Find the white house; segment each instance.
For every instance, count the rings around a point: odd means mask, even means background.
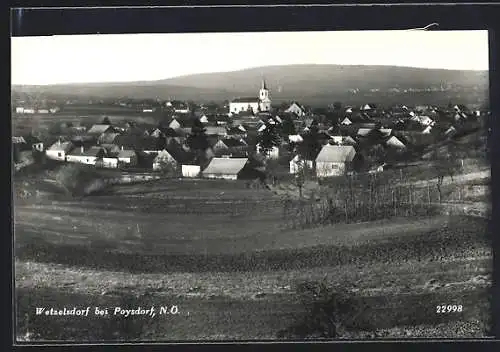
[[[16,113],[20,113],[20,114],[24,113],[24,107],[16,107]]]
[[[48,159],[63,161],[67,160],[66,159],[66,155],[74,148],[74,145],[70,142],[64,142],[58,141],[48,148],[45,153]]]
[[[38,112],[40,114],[48,114],[49,112],[49,110],[47,109],[39,109]]]
[[[53,107],[55,108],[51,108],[49,109],[50,113],[57,113],[60,109],[57,107]]]
[[[292,143],[299,143],[303,142],[303,140],[302,136],[297,134],[298,135],[289,135],[288,138],[289,142]]]
[[[31,108],[24,108],[23,113],[28,114],[33,114],[35,113],[35,109]]]
[[[98,159],[104,156],[105,152],[103,147],[92,147],[86,150],[81,146],[80,148],[76,148],[66,155],[66,161],[69,162],[85,164],[91,165],[95,165]]]
[[[175,159],[172,156],[167,150],[161,150],[157,155],[154,160],[153,163],[153,170],[157,171],[162,170],[165,166],[169,164],[175,167],[176,167],[177,163]]]
[[[209,178],[215,178],[231,180],[238,180],[238,175],[243,169],[248,162],[248,158],[213,158],[210,163],[207,167],[202,173],[203,176]]]
[[[103,167],[108,168],[117,168],[118,166],[118,158],[116,157],[103,157],[102,159],[102,163]]]
[[[284,111],[287,113],[292,113],[298,116],[299,117],[301,117],[305,115],[305,109],[300,105],[296,102],[294,102]]]
[[[351,169],[352,163],[356,155],[356,152],[353,146],[339,146],[327,144],[321,150],[316,159],[316,171],[317,177],[322,177],[339,176],[344,174]]]
[[[127,150],[121,149],[118,155],[118,161],[121,163],[133,166],[137,164],[137,155],[135,151],[131,150]]]
[[[208,117],[206,115],[202,115],[204,116],[201,116],[199,120],[200,120],[200,122],[205,124],[209,122]]]
[[[154,112],[154,109],[148,108],[146,108],[141,111],[144,113],[150,113]]]
[[[307,168],[311,170],[313,169],[314,164],[313,160],[307,160],[303,159],[300,155],[297,154],[289,163],[289,168],[290,174],[295,174],[302,168]]]
[[[201,170],[200,166],[198,165],[187,165],[183,164],[182,167],[182,176],[185,177],[190,178],[194,178],[199,177]]]
[[[173,129],[175,130],[181,128],[181,124],[174,118],[170,123],[168,126],[168,127]]]
[[[427,134],[431,133],[432,127],[433,126],[427,126],[422,132],[423,134]]]
[[[278,159],[279,157],[279,149],[277,146],[273,146],[266,154],[265,156],[270,159]],[[262,149],[259,142],[259,144],[256,145],[256,149],[257,153],[262,154]]]

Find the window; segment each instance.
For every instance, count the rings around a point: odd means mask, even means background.
[[[89,159],[87,157],[86,162],[89,162]]]
[[[62,153],[60,151],[58,154],[58,157],[62,157]]]

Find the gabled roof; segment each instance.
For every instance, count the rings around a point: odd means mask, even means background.
[[[102,134],[109,130],[112,126],[111,125],[101,124],[94,124],[87,132],[87,134]]]
[[[334,162],[339,163],[346,162],[350,162],[355,158],[356,152],[353,146],[339,146],[326,144],[322,149],[316,158],[316,162]]]
[[[359,128],[357,134],[357,135],[361,136],[365,136],[369,135],[372,130],[371,128]]]
[[[248,161],[248,158],[213,158],[210,163],[207,167],[203,172],[203,174],[208,174],[229,175],[236,175],[244,168]]]
[[[114,143],[115,144],[121,147],[133,150],[158,150],[158,139],[153,137],[146,136],[124,135],[120,135],[115,138]]]
[[[205,126],[205,134],[210,135],[223,135],[227,133],[227,132],[226,128],[222,127],[211,126],[207,126],[206,128]]]

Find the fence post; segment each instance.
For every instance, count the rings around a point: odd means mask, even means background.
[[[348,215],[347,202],[347,198],[345,201],[345,222],[348,223]]]
[[[430,191],[430,187],[429,183],[427,183],[427,188],[428,202],[429,208],[431,204]]]

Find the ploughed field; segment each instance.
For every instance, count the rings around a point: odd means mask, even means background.
[[[267,190],[247,188],[241,184],[226,181],[164,181],[112,187],[107,193],[72,201],[39,199],[35,202],[19,202],[15,204],[15,234],[18,337],[32,332],[31,340],[106,340],[129,339],[155,340],[228,339],[265,339],[286,338],[279,332],[298,322],[307,313],[296,292],[300,282],[325,280],[332,285],[341,285],[351,292],[353,297],[367,307],[341,337],[348,338],[379,337],[482,337],[487,335],[492,265],[491,240],[487,232],[487,220],[475,217],[438,216],[430,218],[398,218],[368,223],[342,224],[304,230],[284,230],[280,201]],[[71,308],[89,306],[110,307],[108,317],[36,316],[35,307]],[[177,305],[180,313],[153,317],[113,315],[113,307],[146,308]],[[462,305],[462,312],[436,313],[437,305]]]

